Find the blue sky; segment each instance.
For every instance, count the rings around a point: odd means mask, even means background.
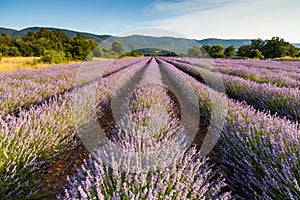
[[[189,38],[198,39],[211,38],[213,37],[227,39],[259,38],[269,39],[273,36],[279,36],[290,42],[300,42],[300,0],[181,0],[100,0],[68,1],[18,0],[0,0],[0,26],[9,28],[20,29],[32,26],[42,26],[63,28],[99,34],[109,34],[118,35],[125,31],[149,27],[155,27],[175,31]]]

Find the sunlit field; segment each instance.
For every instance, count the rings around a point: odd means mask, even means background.
[[[0,61],[0,72],[12,72],[23,69],[27,69],[29,70],[42,68],[47,67],[53,65],[53,64],[40,63],[36,62],[39,58],[40,57],[2,57]],[[79,61],[75,62],[76,61],[72,61],[68,63],[70,64],[75,63],[80,63]]]
[[[38,57],[2,57],[0,61],[0,72],[13,72],[22,69],[36,69],[46,67],[50,65],[41,63],[33,64],[34,60],[38,60],[40,58]]]

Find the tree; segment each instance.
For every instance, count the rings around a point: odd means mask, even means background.
[[[295,56],[296,52],[295,49],[296,47],[285,41],[284,40],[284,39],[277,37],[272,37],[272,39],[271,40],[267,40],[266,43],[263,48],[263,55],[268,58],[272,58],[288,56]]]
[[[194,57],[199,58],[203,56],[202,52],[200,48],[201,47],[195,46],[193,47],[188,49],[187,55],[190,57]]]
[[[70,38],[65,34],[57,30],[50,30],[45,28],[41,28],[38,32],[28,32],[25,36],[17,38],[10,38],[10,36],[5,34],[0,34],[0,53],[4,56],[39,56],[43,57],[42,61],[48,62],[55,63],[67,60],[84,60],[89,55],[91,56],[90,52],[98,45],[96,41],[87,39],[83,36],[79,34],[73,39]],[[58,57],[62,57],[61,61]]]
[[[124,54],[124,50],[122,44],[118,41],[114,41],[112,44],[112,51],[113,51],[120,55],[123,54]]]
[[[94,57],[103,57],[104,54],[102,48],[99,46],[98,46],[93,49],[93,53]]]
[[[265,41],[264,41],[260,38],[256,39],[252,39],[251,42],[251,48],[254,49],[258,49],[259,51],[263,51],[263,49],[265,45]]]
[[[129,54],[130,56],[137,57],[143,56],[143,54],[137,49],[132,50]]]
[[[202,48],[203,49],[205,50],[208,55],[211,48],[211,46],[207,45],[203,45]]]
[[[251,49],[250,54],[250,56],[248,57],[252,58],[263,59],[264,57],[261,51],[257,49]]]
[[[243,45],[239,47],[237,53],[238,56],[245,57],[249,57],[251,52],[252,47],[250,46],[252,45]]]
[[[21,54],[18,49],[17,47],[10,47],[8,54],[8,56],[21,56]]]
[[[225,49],[224,54],[226,57],[233,57],[235,54],[235,47],[232,45],[231,45]]]
[[[85,60],[86,58],[89,54],[98,44],[94,41],[87,40],[85,37],[79,34],[77,34],[77,35],[71,42],[72,47],[70,51],[70,52],[75,60]]]
[[[45,53],[45,55],[41,57],[40,61],[45,62],[43,63],[56,64],[62,63],[68,61],[65,59],[65,55],[64,52],[58,52],[54,50],[45,50],[44,55]]]
[[[224,47],[219,45],[214,45],[216,46],[212,46],[209,51],[209,55],[214,58],[223,58],[225,57],[224,52]]]

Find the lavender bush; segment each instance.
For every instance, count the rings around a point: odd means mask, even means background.
[[[38,169],[40,165],[50,161],[56,156],[72,147],[72,142],[75,135],[75,128],[72,119],[70,109],[70,104],[67,103],[70,98],[70,94],[55,96],[50,101],[39,106],[34,106],[27,110],[21,110],[19,117],[8,115],[2,119],[0,119],[0,171],[1,175],[0,184],[0,195],[2,198],[31,196],[37,192],[28,179],[30,174]]]
[[[78,144],[78,135],[91,154],[82,167],[78,168],[78,175],[70,177],[64,193],[56,195],[58,199],[229,199],[299,199],[300,194],[299,109],[299,62],[289,62],[207,59],[151,58],[119,59],[121,60],[84,63],[82,65],[56,66],[38,70],[0,74],[0,198],[7,199],[35,198],[40,191],[41,183],[31,176],[39,173],[42,166],[55,160]],[[183,95],[197,101],[193,107],[198,109],[208,128],[204,142],[198,152],[194,147],[189,148],[191,137],[183,123],[185,116],[178,114],[178,107],[173,99],[161,73],[179,86]],[[124,106],[117,110],[113,105],[122,105],[121,95],[127,88],[134,88],[132,95],[127,97]],[[216,75],[222,76],[227,96],[223,94],[221,85],[213,85]],[[106,119],[108,110],[119,117],[113,119]],[[216,143],[213,157],[206,157]],[[210,87],[199,82],[203,76]],[[141,77],[136,86],[131,85],[137,77]],[[232,193],[224,192],[224,186],[231,188]],[[229,98],[240,99],[246,102],[235,101]],[[98,129],[104,129],[100,136]],[[99,84],[94,81],[100,78]],[[223,74],[216,73],[219,69]],[[213,63],[214,68],[209,67]]]
[[[229,97],[243,101],[245,101],[249,104],[260,110],[269,110],[273,114],[277,113],[279,116],[288,118],[288,119],[299,122],[300,110],[300,93],[299,89],[295,88],[283,88],[279,87],[269,84],[259,84],[255,82],[241,78],[229,75],[223,74],[222,77],[223,78],[226,91],[226,93]],[[186,72],[197,78],[202,82],[206,82],[202,79],[204,73],[207,76],[213,77],[217,75],[216,73],[203,68],[198,68],[192,65],[185,63],[179,62],[172,60],[173,61],[168,60],[177,67]]]
[[[161,78],[157,63],[153,59],[147,67],[145,73],[142,77],[140,84],[141,88],[138,86],[135,91],[129,109],[130,113],[123,115],[121,121],[116,123],[112,130],[114,133],[111,140],[107,139],[106,144],[91,158],[86,163],[79,171],[78,176],[70,178],[69,182],[64,195],[59,195],[58,198],[65,199],[71,199],[75,198],[82,199],[103,199],[107,198],[122,199],[205,199],[203,198],[230,199],[230,193],[220,193],[221,188],[225,185],[223,181],[216,173],[208,163],[207,158],[203,158],[193,147],[186,152],[181,152],[181,157],[177,156],[165,165],[158,163],[167,159],[174,155],[174,146],[170,152],[161,150],[170,144],[175,145],[181,144],[185,135],[174,136],[175,131],[179,130],[179,124],[173,112],[174,108],[165,88],[163,87]],[[99,86],[100,102],[108,102],[112,94],[104,91],[115,91],[109,82],[116,80],[117,73],[102,79]],[[153,152],[159,152],[152,161],[148,159],[147,154],[153,156]],[[99,110],[104,105],[100,103]],[[163,167],[161,170],[156,167]],[[157,85],[152,85],[148,87],[151,83]],[[124,154],[120,155],[123,150]],[[153,167],[153,163],[157,165]]]
[[[19,111],[19,107],[23,108],[40,102],[57,94],[59,94],[81,86],[99,78],[104,74],[109,74],[131,65],[142,60],[135,59],[124,59],[121,63],[119,60],[115,61],[107,60],[95,62],[88,62],[81,64],[58,66],[54,66],[42,69],[34,70],[24,70],[11,73],[0,73],[0,98],[1,102],[0,107],[0,116]]]
[[[299,149],[299,142],[300,132],[298,124],[271,115],[267,113],[257,111],[250,106],[229,99],[229,108],[218,148],[221,158],[220,164],[222,165],[228,174],[228,181],[230,186],[234,189],[235,197],[249,199],[298,199],[300,192],[299,184],[300,182],[299,160],[300,156]],[[180,71],[173,66],[173,69],[185,76],[187,80],[196,87],[201,102],[210,102],[209,98],[209,92],[214,92],[213,90]]]

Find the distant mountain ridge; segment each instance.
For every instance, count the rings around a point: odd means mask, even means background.
[[[13,33],[17,31],[17,30],[12,29],[8,28],[4,28],[0,27],[0,34],[5,33],[3,34],[7,34],[11,36],[12,36]]]
[[[231,45],[232,45],[236,48],[238,48],[243,45],[246,45],[251,44],[251,39],[223,39],[211,38],[207,38],[209,39],[197,40],[200,46],[207,45],[212,46],[216,45],[220,45],[226,48],[227,47]]]
[[[117,37],[113,36],[109,38],[102,43],[101,42],[101,46],[108,48],[111,46],[114,41],[119,41],[123,46],[125,51],[127,52],[136,49],[150,48],[154,48],[166,50],[172,52],[187,52],[188,49],[194,46],[195,46],[199,45],[196,40],[187,39],[183,38],[165,37],[154,37],[150,36],[134,35],[129,35],[131,36],[121,37]]]
[[[6,28],[1,28],[0,26],[0,34],[3,33],[8,34],[12,37],[14,38],[18,37],[22,37],[26,35],[27,33],[31,31],[33,32],[37,32],[42,28],[44,28],[50,30],[57,30],[67,35],[72,38],[73,38],[79,33],[84,36],[88,39],[92,39],[100,43],[101,42],[106,39],[112,36],[108,35],[98,35],[84,32],[80,32],[71,30],[57,28],[49,27],[31,27],[20,30],[19,31],[17,30]]]
[[[300,48],[300,43],[293,43],[295,44],[292,44],[298,48]]]
[[[220,45],[226,47],[233,45],[236,49],[243,45],[251,44],[251,39],[225,39],[211,38],[199,40],[195,40],[183,38],[165,37],[156,37],[139,35],[135,35],[124,37],[116,37],[109,35],[98,35],[85,32],[81,32],[70,30],[51,27],[31,27],[20,30],[16,30],[8,28],[4,28],[0,27],[0,34],[5,33],[3,34],[8,34],[12,37],[21,37],[25,35],[30,31],[37,32],[42,28],[45,28],[49,30],[58,30],[64,33],[70,37],[73,38],[79,33],[86,37],[88,39],[92,39],[100,43],[106,40],[110,41],[114,40],[118,40],[124,45],[126,50],[138,49],[143,48],[162,48],[167,46],[171,47],[167,50],[186,51],[188,47],[199,45],[201,46],[206,45],[212,46],[215,45]],[[294,45],[300,49],[300,43],[296,43],[292,45]],[[108,41],[107,46],[109,42]]]

